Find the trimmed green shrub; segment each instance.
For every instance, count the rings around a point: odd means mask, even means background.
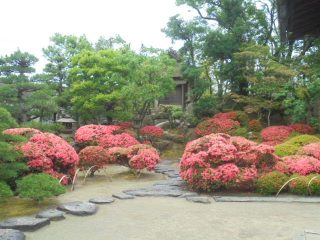
[[[54,196],[57,196],[66,192],[66,188],[62,186],[57,179],[51,176],[46,174],[41,173],[39,174],[32,174],[25,177],[21,180],[17,182],[17,191],[20,197],[25,198],[30,198],[37,201],[40,201],[46,198]]]
[[[212,117],[216,112],[217,114],[216,108],[217,110],[217,100],[215,97],[211,96],[203,96],[203,97],[199,99],[196,103],[193,104],[193,112],[196,117],[200,119],[208,117]]]
[[[319,196],[320,194],[320,175],[318,174],[311,174],[313,175],[309,175],[309,183],[311,180],[310,186],[309,184],[309,188],[311,195],[314,195]]]
[[[289,180],[289,177],[283,173],[276,171],[274,171],[263,175],[258,179],[257,184],[257,191],[262,194],[267,195],[269,195],[277,193],[284,183]]]
[[[309,176],[306,176],[292,175],[291,178],[299,177],[293,180],[289,183],[289,192],[294,194],[301,195],[305,195],[303,196],[309,195],[308,186],[308,184],[310,180]]]
[[[319,142],[320,140],[318,137],[311,135],[299,135],[294,137],[293,137],[288,140],[285,142],[276,146],[275,148],[275,152],[278,156],[282,157],[291,155],[295,155],[302,146],[312,143]]]
[[[4,108],[1,108],[0,106],[0,132],[1,132],[6,129],[11,128],[17,127],[18,125],[15,120],[8,111]]]
[[[248,133],[248,132],[247,128],[243,127],[241,127],[235,130],[233,130],[235,131],[231,134],[237,136],[247,137]]]
[[[236,111],[237,115],[238,115],[236,119],[237,120],[240,122],[241,126],[246,126],[248,125],[249,117],[244,111]]]
[[[0,182],[0,202],[6,198],[13,196],[13,194],[10,188],[5,182],[1,181]]]
[[[24,128],[32,128],[37,129],[43,132],[48,132],[56,134],[59,134],[62,129],[63,131],[64,127],[62,124],[58,123],[45,123],[30,121],[32,122],[27,122],[22,124],[21,127]]]

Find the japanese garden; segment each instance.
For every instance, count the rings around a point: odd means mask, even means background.
[[[49,38],[48,45],[41,46],[45,63],[40,70],[37,64],[42,59],[31,52],[18,49],[8,54],[0,55],[0,240],[75,239],[184,239],[320,239],[319,215],[320,185],[320,2],[315,0],[175,0],[176,8],[188,8],[189,17],[177,14],[170,17],[159,31],[174,44],[164,49],[143,45],[137,50],[121,35],[103,36],[93,40],[84,35],[56,33]]]

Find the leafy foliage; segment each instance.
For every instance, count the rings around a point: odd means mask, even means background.
[[[45,198],[56,196],[60,195],[66,192],[66,189],[61,185],[60,185],[59,181],[55,178],[46,174],[40,173],[38,174],[31,174],[21,179],[23,180],[18,181],[18,186],[17,191],[20,197],[25,198],[30,198],[37,201],[41,201]]]
[[[0,182],[0,202],[5,199],[9,197],[13,196],[13,193],[10,188],[5,182],[1,181]]]
[[[272,171],[274,172],[267,173],[263,175],[258,179],[257,184],[257,191],[262,194],[267,195],[276,194],[280,189],[289,179],[289,178],[286,174],[276,171]]]

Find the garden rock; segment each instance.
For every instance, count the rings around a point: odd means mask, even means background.
[[[199,194],[195,192],[187,192],[178,197],[181,198],[194,197],[199,196]]]
[[[129,190],[125,191],[125,193],[130,195],[142,197],[148,196],[159,197],[178,197],[184,194],[186,191],[182,189],[179,187],[164,185],[155,185],[155,186],[133,190]]]
[[[179,180],[173,179],[174,180],[170,180],[159,182],[154,184],[154,186],[163,185],[174,186],[185,187],[186,185],[186,184],[183,180]]]
[[[97,204],[109,204],[114,202],[114,199],[112,198],[104,197],[100,197],[98,198],[94,198],[89,200],[89,202]]]
[[[123,200],[130,199],[134,199],[134,196],[126,194],[127,193],[118,193],[111,195],[115,198]]]
[[[43,218],[25,217],[22,217],[18,218],[12,218],[2,222],[0,222],[0,229],[12,229],[24,231],[34,231],[46,225],[50,224],[50,220],[47,218]]]
[[[37,218],[47,218],[51,220],[52,221],[57,221],[65,219],[64,212],[60,211],[56,209],[48,209],[50,210],[46,210],[41,212],[36,215]]]
[[[25,236],[24,233],[18,230],[10,229],[0,229],[0,240],[25,240]]]
[[[211,203],[211,202],[210,198],[206,197],[198,196],[195,196],[191,197],[187,197],[186,200],[189,201],[197,203],[202,203],[207,204]]]
[[[79,216],[83,216],[95,214],[97,210],[97,207],[94,203],[75,201],[77,202],[73,202],[62,204],[59,207],[58,205],[58,209],[70,214]]]

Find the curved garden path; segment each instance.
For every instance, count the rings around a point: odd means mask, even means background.
[[[229,202],[213,202],[209,204],[201,204],[187,201],[183,198],[171,197],[136,197],[135,199],[123,200],[116,200],[113,204],[99,205],[97,213],[91,216],[81,217],[67,214],[65,220],[55,222],[34,232],[26,232],[27,240],[107,240],[150,240],[159,239],[192,240],[196,239],[211,240],[264,239],[268,240],[291,239],[305,229],[319,229],[320,209],[318,203],[293,203],[245,202],[241,203]],[[138,179],[127,173],[125,168],[119,167],[111,167],[108,171],[113,177],[112,183],[105,175],[100,175],[88,180],[85,185],[78,184],[76,190],[57,198],[61,203],[73,201],[87,201],[91,198],[106,196],[125,190],[147,187],[162,180],[168,179],[163,174],[145,173]],[[312,234],[312,238],[307,239],[317,239],[318,235]],[[178,164],[174,163],[170,167],[176,168]]]

